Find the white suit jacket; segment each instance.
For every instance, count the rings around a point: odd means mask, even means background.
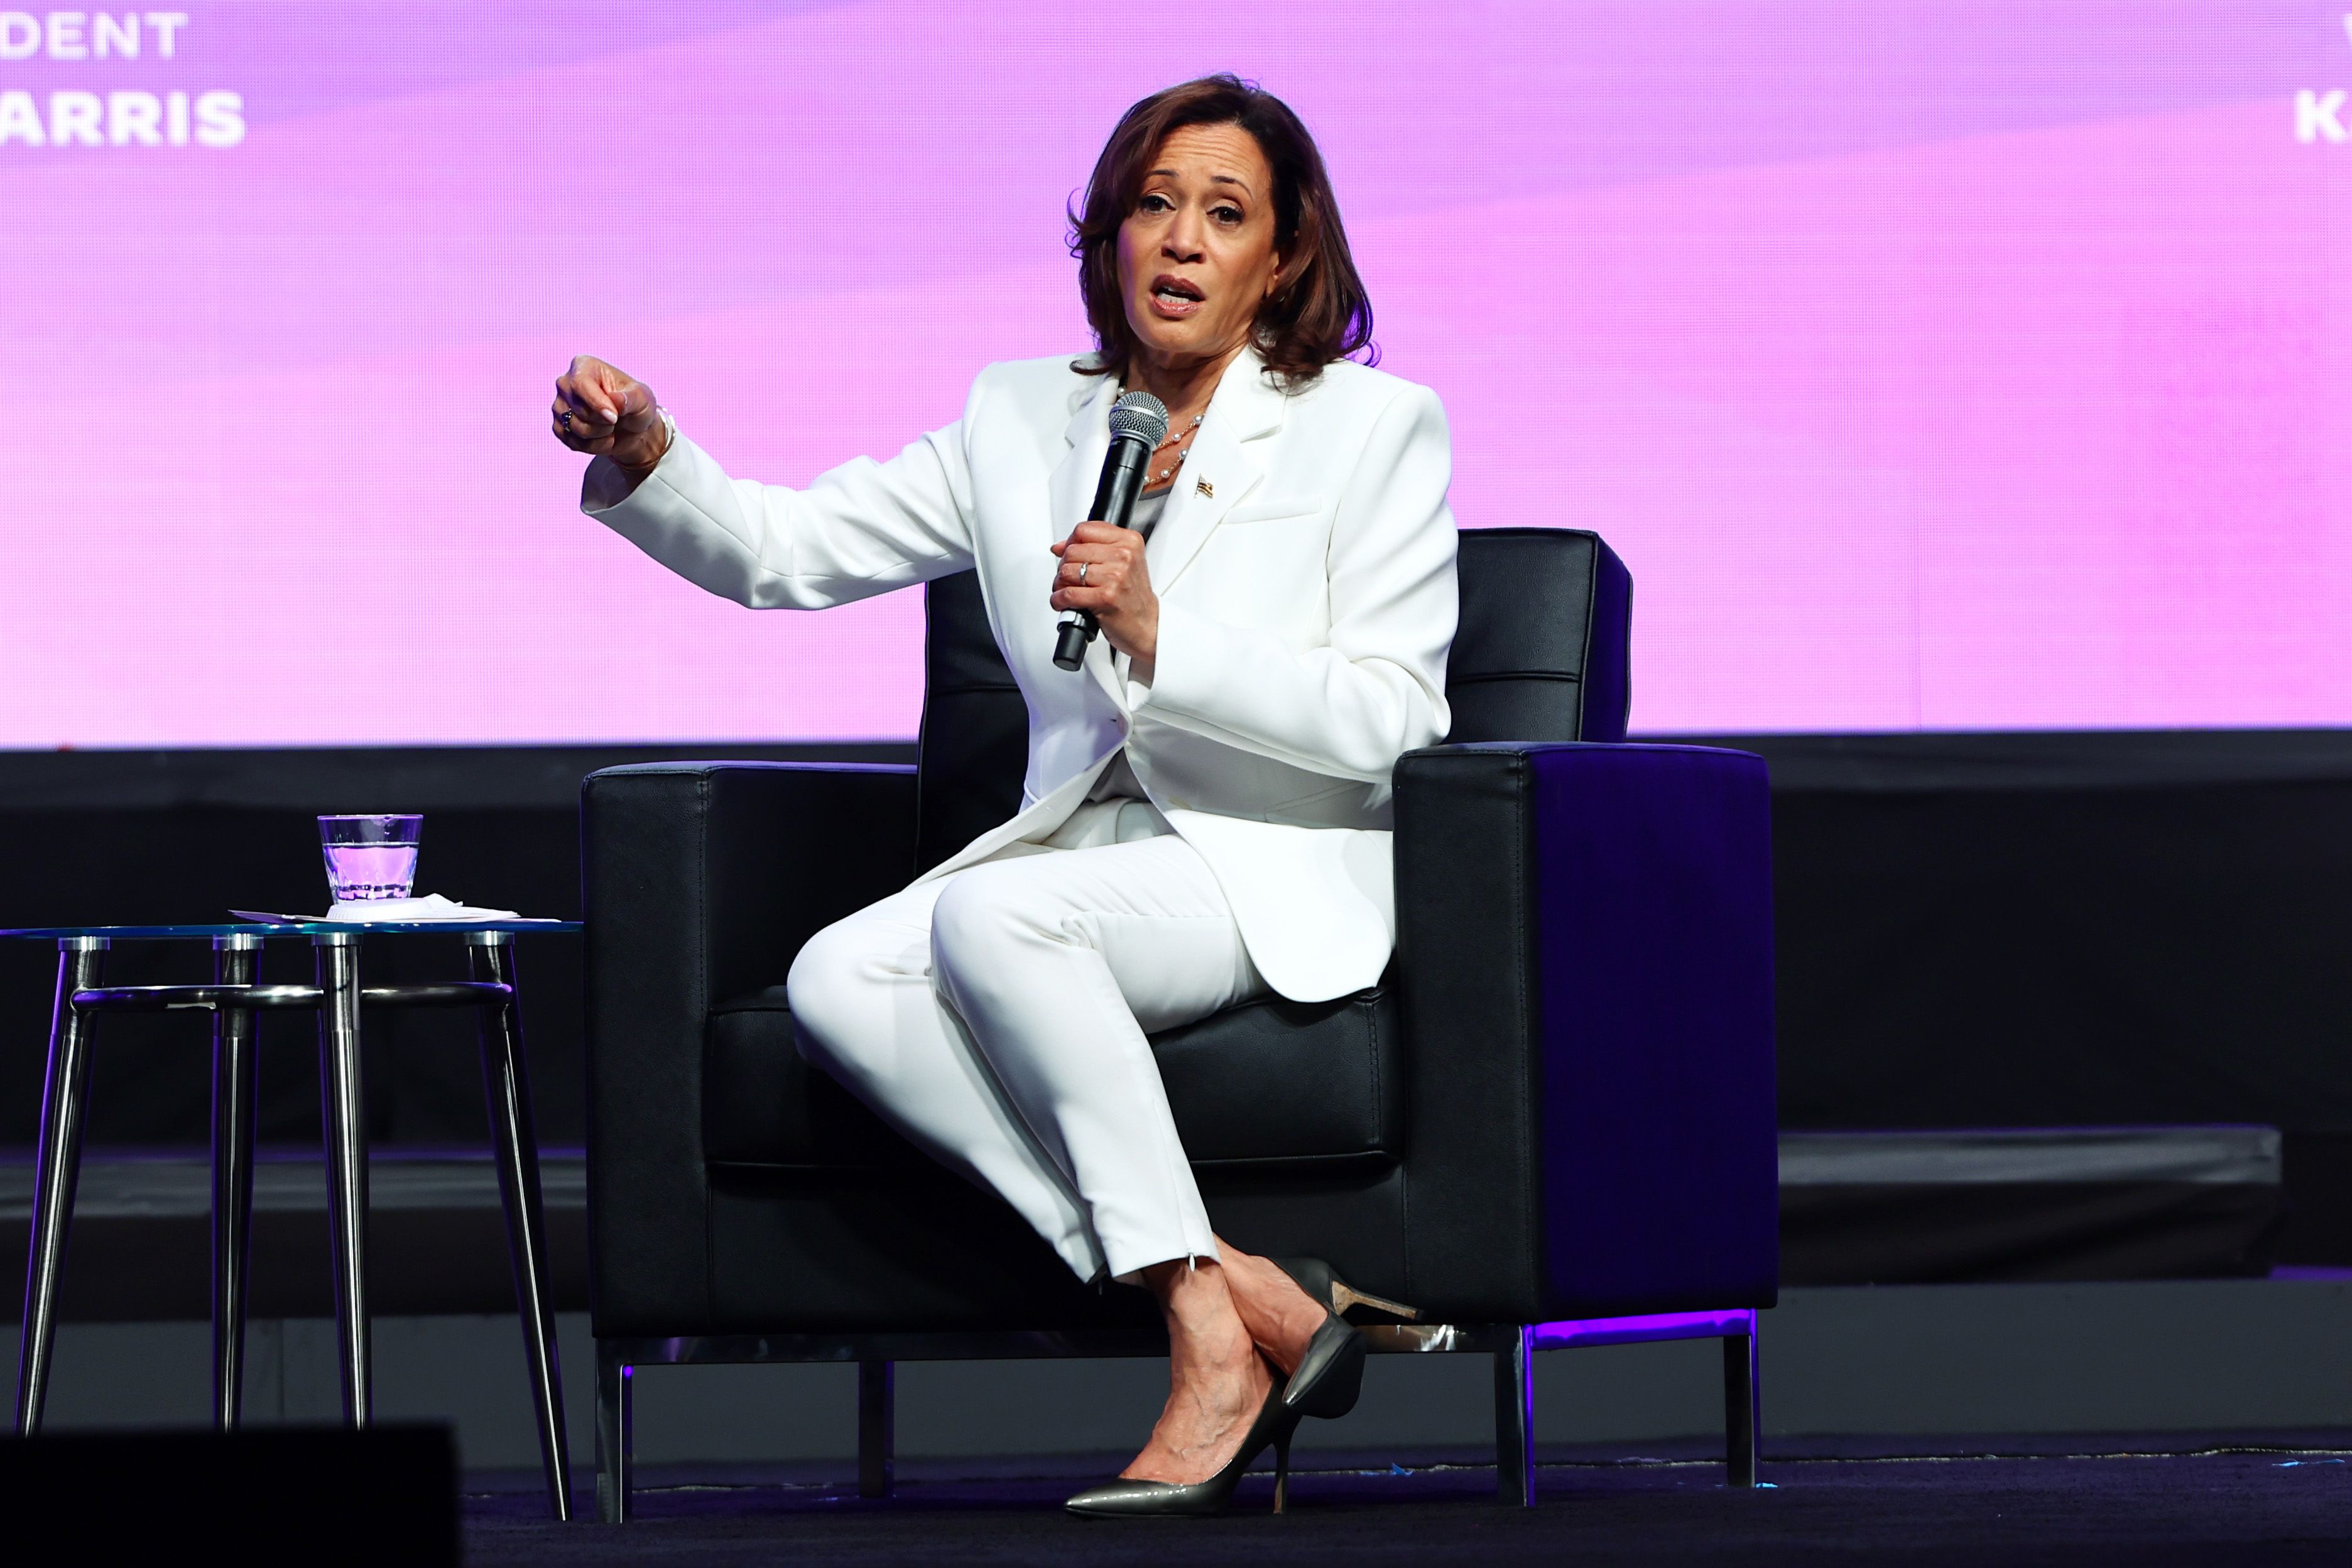
[[[1456,625],[1455,529],[1447,504],[1451,448],[1441,404],[1430,390],[1352,363],[1334,363],[1303,391],[1284,395],[1246,352],[1223,375],[1146,552],[1160,606],[1156,670],[1149,687],[1123,679],[1103,637],[1076,673],[1052,665],[1058,614],[1048,604],[1056,561],[1046,549],[1085,519],[1108,446],[1109,379],[1076,374],[1066,358],[994,364],[978,375],[959,423],[919,439],[891,460],[846,462],[798,490],[732,479],[684,436],[625,500],[616,468],[600,458],[583,480],[583,510],[702,588],[753,607],[822,608],[976,566],[993,633],[1029,707],[1028,756],[1022,810],[926,876],[943,876],[1062,825],[1122,744],[1148,796],[1217,876],[1253,960],[1274,990],[1295,1000],[1327,1000],[1377,983],[1394,944],[1390,836],[1392,765],[1402,752],[1439,741],[1450,728],[1444,669]]]

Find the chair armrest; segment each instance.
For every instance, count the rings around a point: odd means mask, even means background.
[[[1456,1316],[1509,1322],[1770,1303],[1778,1289],[1777,1178],[1769,795],[1763,760],[1744,752],[1681,745],[1495,743],[1433,747],[1406,754],[1395,771],[1399,987],[1407,1038],[1411,1289]]]
[[[900,888],[914,875],[915,770],[906,767],[735,763],[677,763],[620,767],[594,773],[583,783],[582,808],[592,1294],[597,1333],[667,1332],[710,1316],[702,1096],[707,1020],[714,1003],[783,981],[799,949],[818,929]]]

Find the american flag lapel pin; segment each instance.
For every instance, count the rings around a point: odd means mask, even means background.
[[[1198,495],[1206,498],[1213,499],[1213,486],[1205,479],[1196,479],[1196,491]]]

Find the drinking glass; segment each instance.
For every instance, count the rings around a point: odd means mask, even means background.
[[[336,902],[404,900],[411,896],[421,837],[422,816],[411,815],[321,815],[318,820],[327,876]]]

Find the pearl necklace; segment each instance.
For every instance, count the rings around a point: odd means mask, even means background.
[[[1172,460],[1169,466],[1160,469],[1156,476],[1157,481],[1163,482],[1170,480],[1182,462],[1203,418],[1205,414],[1194,416],[1189,426],[1179,436],[1164,440],[1152,455],[1156,458],[1160,451],[1173,445]]]

